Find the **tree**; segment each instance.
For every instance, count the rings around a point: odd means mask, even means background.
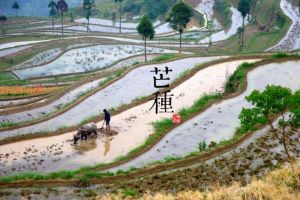
[[[73,12],[69,12],[70,20],[70,22],[74,22],[74,16]]]
[[[299,91],[295,93],[291,99],[289,103],[289,109],[292,114],[292,116],[290,116],[290,121],[291,125],[293,128],[297,128],[300,127],[300,91]]]
[[[245,18],[250,12],[250,4],[249,0],[240,0],[239,4],[238,5],[238,10],[241,14],[243,19],[242,26],[242,32],[241,41],[241,45],[240,49],[242,49],[244,44],[244,30]]]
[[[209,43],[206,49],[207,53],[208,51],[208,50],[212,45],[212,36],[215,26],[213,21],[208,21],[207,23],[207,27],[209,34]]]
[[[239,36],[239,41],[241,41],[243,30],[242,26],[241,28],[240,26],[237,30],[238,38]]]
[[[119,20],[119,33],[121,33],[121,27],[122,13],[122,1],[124,0],[115,0],[116,3],[119,3],[119,16],[120,14],[119,18],[120,22]]]
[[[263,93],[256,90],[251,93],[250,96],[246,97],[246,100],[254,105],[254,108],[246,109],[244,107],[242,111],[239,116],[241,123],[243,129],[248,130],[254,129],[258,125],[266,125],[266,124],[270,127],[271,133],[273,133],[280,143],[282,143],[289,162],[293,168],[293,158],[289,151],[288,147],[290,142],[289,134],[295,128],[300,127],[300,92],[298,92],[293,95],[292,91],[288,88],[277,86],[271,85],[273,86],[267,86]],[[274,116],[278,116],[280,116],[276,127],[273,122]],[[288,109],[290,113],[288,116],[285,114]]]
[[[85,13],[85,16],[88,22],[87,29],[87,33],[89,30],[89,23],[90,17],[92,13],[91,11],[93,6],[94,6],[94,0],[84,0],[83,3],[83,9]]]
[[[49,8],[50,8],[49,16],[52,18],[52,28],[54,31],[54,17],[57,16],[57,8],[56,10],[57,4],[55,3],[56,2],[52,0],[52,1],[49,2],[48,7]]]
[[[2,21],[2,33],[4,36],[5,32],[5,21],[7,21],[7,17],[5,15],[1,15],[0,18],[1,23]]]
[[[142,35],[144,42],[144,48],[145,62],[147,62],[147,48],[146,50],[147,43],[147,39],[153,40],[155,33],[154,27],[151,21],[148,17],[147,15],[144,15],[141,20],[137,28],[138,33],[141,35]]]
[[[182,1],[180,1],[180,2],[174,5],[170,14],[167,19],[167,22],[169,22],[171,26],[174,30],[178,31],[180,35],[180,51],[179,51],[181,54],[182,33],[183,33],[186,26],[190,20],[190,19],[193,15],[193,9]]]
[[[112,16],[113,26],[115,26],[116,20],[116,14],[117,13],[113,12],[111,18]]]
[[[63,30],[64,24],[63,25],[64,16],[64,12],[67,12],[68,10],[68,4],[64,1],[66,0],[60,0],[57,2],[57,6],[56,6],[58,11],[59,11],[61,16],[62,32],[62,37],[64,34],[64,28]]]
[[[15,1],[12,6],[13,9],[16,10],[16,18],[18,15],[18,11],[20,8],[20,7],[17,1]]]

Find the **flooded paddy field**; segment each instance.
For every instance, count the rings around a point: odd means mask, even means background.
[[[19,171],[29,170],[46,172],[53,171],[53,168],[64,170],[69,169],[75,169],[82,166],[91,165],[98,163],[111,162],[119,156],[124,155],[132,149],[140,145],[149,135],[153,133],[151,122],[165,118],[169,118],[172,114],[157,115],[149,110],[151,107],[152,101],[147,102],[147,103],[134,107],[115,116],[113,116],[112,129],[117,131],[120,134],[113,136],[100,136],[96,139],[85,141],[77,145],[73,145],[71,140],[74,132],[48,138],[37,139],[0,146],[0,151],[8,153],[16,145],[21,148],[6,157],[6,161],[3,166],[6,171],[14,170]],[[201,70],[189,79],[178,86],[172,91],[176,99],[173,106],[176,111],[184,107],[189,107],[204,94],[223,92],[223,86],[229,74],[232,74],[241,63],[246,62],[253,62],[258,60],[242,60],[227,62],[221,64],[217,64]],[[47,158],[42,159],[45,150],[50,148],[53,153],[47,154]],[[38,161],[43,160],[34,166],[30,164],[32,160]],[[98,127],[101,127],[102,122],[98,122]]]
[[[102,69],[111,65],[119,60],[144,53],[144,49],[140,46],[120,45],[100,45],[96,46],[88,47],[71,50],[66,53],[62,56],[56,60],[46,65],[37,67],[18,70],[13,71],[15,74],[22,79],[26,79],[31,78],[57,75],[74,73],[87,72]],[[148,48],[147,53],[174,53],[175,51],[156,48]]]
[[[63,195],[66,198],[96,198],[100,198],[107,194],[117,190],[122,190],[126,188],[134,188],[140,192],[147,191],[158,191],[163,188],[166,191],[182,190],[191,188],[196,190],[200,188],[212,186],[217,180],[221,185],[239,181],[245,184],[250,183],[252,174],[257,174],[257,177],[263,177],[278,165],[286,163],[286,156],[283,150],[282,144],[272,138],[272,134],[268,134],[266,129],[257,132],[255,138],[251,142],[241,146],[238,150],[234,150],[230,152],[196,165],[178,169],[166,170],[161,173],[148,176],[144,178],[131,179],[130,181],[122,181],[111,184],[94,184],[83,187],[69,186],[54,186],[36,187],[14,188],[4,188],[0,189],[0,196],[9,199],[18,199],[23,198],[38,199],[43,198],[52,199],[56,199]],[[300,153],[299,143],[300,135],[295,133],[290,136],[293,140],[290,146],[290,150],[293,155],[299,159]],[[193,177],[192,182],[181,177]],[[214,177],[212,182],[210,177]],[[150,182],[155,184],[148,184]]]
[[[30,126],[13,130],[1,132],[0,139],[32,133],[41,132],[54,131],[61,127],[69,126],[73,126],[78,124],[89,117],[97,115],[105,108],[109,109],[116,108],[122,105],[127,104],[138,98],[154,93],[157,89],[153,87],[153,79],[151,70],[155,67],[163,68],[167,66],[174,71],[170,75],[170,82],[174,81],[179,75],[189,69],[192,69],[196,65],[218,59],[221,57],[193,57],[191,58],[186,58],[173,61],[167,62],[162,65],[160,64],[146,65],[133,70],[124,77],[89,97],[75,107],[60,115],[49,120]],[[18,113],[13,115],[1,116],[1,120],[8,120],[9,117],[16,118]],[[89,111],[83,113],[82,110]],[[127,99],[123,99],[125,95]],[[22,113],[20,113],[21,117]]]
[[[239,96],[213,105],[207,110],[196,117],[183,124],[169,133],[156,145],[152,149],[146,153],[124,165],[116,168],[113,170],[123,169],[127,169],[131,167],[141,167],[158,160],[173,156],[184,156],[193,151],[197,151],[199,143],[204,141],[208,144],[213,141],[217,143],[223,140],[229,139],[234,136],[235,131],[240,125],[240,121],[238,117],[243,107],[248,107],[252,106],[244,99],[254,90],[264,90],[267,85],[280,85],[284,87],[288,87],[295,91],[300,90],[300,80],[297,78],[300,74],[299,66],[300,62],[296,61],[297,62],[287,62],[280,64],[269,64],[258,68],[252,71],[248,75],[248,86],[246,91]]]

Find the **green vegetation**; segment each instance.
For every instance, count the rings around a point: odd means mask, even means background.
[[[151,62],[160,62],[169,60],[177,57],[177,54],[172,54],[168,53],[170,54],[164,54],[152,59]]]
[[[80,168],[79,170],[67,171],[68,173],[64,171],[57,172],[44,175],[37,173],[23,173],[4,177],[0,177],[0,182],[11,182],[21,180],[47,180],[66,177],[67,179],[76,178],[80,178],[84,177],[85,180],[92,178],[96,178],[92,176],[95,175],[97,179],[97,177],[106,176],[110,176],[114,175],[113,173],[101,172],[95,172],[96,169],[100,167],[105,166],[104,164],[99,164],[95,166]],[[154,129],[154,133],[149,136],[143,144],[132,150],[127,154],[123,156],[117,158],[112,162],[116,162],[126,160],[140,152],[142,150],[148,147],[158,140],[162,135],[166,133],[168,129],[172,128],[174,125],[171,119],[162,119],[164,120],[157,121],[152,123]],[[212,99],[212,97],[208,98],[209,97],[204,96],[197,101],[193,107],[193,109],[185,109],[183,118],[187,117],[188,112],[194,113],[196,108],[198,108],[199,112],[203,109],[208,106]],[[170,157],[166,158],[164,162],[169,162],[180,159],[179,157]],[[85,124],[91,120],[93,120],[93,118],[90,119],[86,119],[86,121],[81,124]],[[128,173],[127,171],[119,172],[119,173]],[[133,168],[128,171],[136,170]],[[219,94],[215,97],[219,98]],[[206,103],[203,101],[207,101]]]
[[[92,167],[84,167],[77,170],[62,171],[54,172],[46,174],[37,173],[33,172],[21,173],[14,175],[4,177],[0,177],[0,182],[2,182],[6,183],[11,182],[22,180],[42,180],[61,179],[72,179],[77,177],[79,181],[83,179],[89,181],[87,180],[94,177],[111,176],[115,174],[108,172],[96,172],[90,171],[96,167],[98,167],[102,165],[100,164]]]
[[[51,17],[52,23],[52,30],[54,30],[54,17],[56,17],[58,13],[57,12],[56,5],[57,7],[55,0],[54,2],[53,0],[49,2],[48,7],[49,9],[50,7],[49,16]]]
[[[256,129],[258,125],[267,125],[271,128],[271,133],[283,144],[285,152],[291,164],[293,159],[288,147],[291,142],[288,135],[296,129],[300,127],[300,90],[293,95],[292,91],[288,88],[272,85],[271,86],[267,86],[263,92],[257,90],[253,91],[250,95],[246,97],[246,100],[252,104],[255,108],[243,108],[243,109],[239,116],[241,123],[241,127],[239,130],[240,133],[245,133]],[[279,120],[274,127],[273,121],[275,115],[280,115]],[[291,113],[287,115],[285,114],[287,110]]]
[[[38,49],[33,49],[35,50],[27,51],[17,56],[12,57],[8,58],[4,58],[0,60],[0,70],[3,70],[9,68],[13,66],[21,63],[27,60],[28,60],[38,54],[42,50]]]
[[[0,17],[0,21],[2,24],[2,34],[5,35],[5,22],[7,21],[7,17],[5,15],[1,15]]]
[[[32,82],[25,80],[4,80],[0,79],[0,86],[21,86],[32,83]],[[6,77],[6,75],[2,75],[5,77]]]
[[[279,1],[277,0],[265,0],[261,1],[257,0],[251,0],[250,3],[251,10],[250,11],[251,16],[253,16],[253,20],[256,25],[262,30],[266,31],[270,31],[272,28],[276,26],[282,29],[285,23],[287,18],[283,13],[279,5]]]
[[[16,80],[16,77],[10,72],[0,72],[0,85],[3,85],[1,83],[2,81],[11,80]]]
[[[229,28],[231,23],[231,16],[232,14],[230,10],[230,4],[228,0],[215,0],[215,5],[214,3],[213,9],[220,15],[219,19],[223,19],[219,21],[222,22],[224,27],[227,28]]]
[[[285,31],[283,30],[287,30],[290,24],[286,23],[283,29],[279,31],[277,30],[276,32],[276,30],[269,32],[256,32],[256,33],[252,35],[244,41],[244,47],[242,51],[244,53],[252,53],[250,52],[256,53],[264,51],[264,50],[269,48],[276,44],[285,34]]]
[[[285,53],[280,53],[282,52],[275,54],[271,55],[273,56],[271,57],[276,59],[277,57],[277,59],[281,58],[285,58],[290,56],[289,55]]]
[[[18,125],[18,123],[12,122],[10,121],[6,122],[2,121],[1,123],[0,121],[0,127],[3,128],[10,127]]]
[[[16,12],[16,18],[18,15],[18,11],[20,8],[20,7],[17,1],[15,1],[12,6],[12,10],[13,8]]]
[[[180,49],[179,51],[181,54],[182,50],[181,44],[182,42],[182,35],[186,27],[190,20],[193,15],[193,10],[190,6],[186,4],[182,1],[178,2],[180,3],[175,4],[170,13],[166,21],[170,23],[171,26],[174,30],[179,32],[180,36]]]
[[[89,25],[90,17],[92,14],[92,9],[94,6],[94,0],[84,0],[83,3],[83,11],[85,12],[85,16],[88,22],[87,29],[87,33],[89,30]]]
[[[106,173],[96,172],[100,168],[106,166],[106,164],[100,164],[90,167],[86,167],[73,171],[69,171],[68,175],[64,171],[55,173],[55,175],[51,174],[43,175],[35,173],[24,173],[0,178],[0,182],[9,182],[19,180],[45,180],[59,177],[76,178],[87,181],[92,178],[106,176],[111,176],[115,174],[111,173]],[[148,137],[144,144],[130,151],[127,155],[121,156],[114,160],[113,163],[125,160],[136,155],[146,148],[154,144],[160,137],[171,129],[175,127],[171,119],[164,119],[152,123],[154,129],[154,133]],[[181,109],[179,113],[182,117],[183,121],[202,111],[206,108],[213,102],[217,100],[222,99],[222,95],[218,94],[214,94],[210,95],[206,95],[202,97],[189,108]],[[288,102],[289,108],[293,114],[293,117],[289,121],[289,125],[296,127],[300,127],[300,92],[293,94],[293,98],[289,98],[289,101],[281,101],[279,96],[268,98],[269,99],[277,99],[277,103],[272,104],[280,107],[281,111],[286,110],[282,103]],[[192,156],[198,156],[203,153],[207,153],[224,146],[232,144],[240,139],[247,131],[240,132],[240,128],[231,139],[222,141],[218,143],[212,142],[208,145],[204,142],[200,143],[198,152],[192,152],[183,158],[188,158]],[[237,87],[241,89],[240,85],[245,82],[245,75],[232,75],[237,77],[227,81],[231,82],[234,80],[239,80],[234,82],[235,83],[230,93],[237,91]],[[238,69],[244,73],[253,67],[259,64],[259,62],[253,64],[243,63]],[[271,60],[279,58],[290,57],[299,57],[296,55],[276,54],[266,60]],[[169,157],[162,161],[156,161],[157,164],[165,163],[182,159],[181,157]],[[119,170],[116,174],[126,174],[137,169],[133,168],[126,171]],[[286,123],[280,122],[279,127],[286,127]],[[245,112],[246,116],[242,119],[256,119],[247,117],[247,113],[251,112],[253,111]],[[276,92],[270,92],[270,94],[278,95],[278,88],[276,88]],[[259,96],[257,92],[252,96],[257,98]],[[269,107],[270,111],[274,112],[273,106]],[[251,114],[251,116],[258,116],[257,113]],[[261,122],[256,120],[255,120],[255,122]],[[282,90],[286,92],[286,89]]]
[[[61,31],[63,37],[64,33],[64,13],[67,12],[68,12],[68,4],[64,1],[66,0],[58,0],[57,5],[56,3],[56,7],[58,11],[60,14],[61,18],[62,32]]]
[[[136,155],[138,153],[143,149],[149,146],[153,143],[170,129],[175,126],[174,125],[171,119],[161,119],[163,120],[156,121],[151,124],[154,128],[154,133],[149,136],[143,144],[130,151],[129,153],[124,156],[121,156],[114,160],[114,162],[119,162],[117,161],[125,160],[132,156]],[[197,101],[196,101],[192,107],[188,108],[184,108],[179,111],[179,113],[181,116],[183,120],[185,120],[193,115],[198,112],[199,113],[200,112],[208,106],[213,100],[220,99],[221,95],[217,94],[215,95],[206,95],[202,97]]]
[[[245,81],[246,79],[246,75],[247,69],[252,68],[257,63],[243,63],[243,64],[239,66],[235,72],[231,75],[226,83],[225,88],[225,93],[233,93],[238,91],[242,88],[244,88]]]
[[[241,49],[243,48],[244,42],[244,36],[245,18],[249,13],[250,15],[250,1],[248,0],[240,0],[238,7],[238,11],[241,13],[243,20],[242,27],[241,42]]]
[[[94,178],[100,178],[104,176],[113,176],[114,174],[115,173],[107,172],[101,172],[87,171],[88,172],[84,173],[82,177],[87,180]]]
[[[144,45],[145,51],[144,49],[145,62],[147,62],[147,39],[152,40],[154,38],[155,32],[154,27],[152,23],[148,17],[147,15],[144,15],[141,20],[137,28],[138,33],[141,35],[144,41]]]
[[[117,20],[116,19],[116,10],[115,2],[112,0],[101,0],[101,3],[99,3],[96,1],[94,9],[92,9],[92,14],[93,16],[103,18],[110,19],[113,21]],[[81,16],[85,17],[85,16],[84,12],[82,8],[73,9],[77,16]]]
[[[206,150],[207,146],[207,143],[206,145],[205,141],[201,142],[200,142],[198,146],[199,151],[201,152],[205,150]]]
[[[119,33],[121,33],[121,32],[122,28],[121,30],[122,20],[122,4],[123,0],[113,0],[117,3],[119,3]]]
[[[257,61],[259,62],[251,63],[244,63],[238,67],[238,68],[229,78],[225,85],[225,93],[230,94],[228,93],[233,93],[239,91],[243,88],[245,87],[246,81],[246,74],[248,70],[249,70],[258,64],[259,63],[264,61]],[[300,58],[300,56],[296,54],[292,54],[290,55],[283,53],[276,53],[278,54],[274,54],[267,59],[268,60],[270,61],[283,58]]]
[[[264,0],[260,1],[254,0],[250,0],[250,15],[253,17],[249,19],[246,16],[246,20],[250,20],[250,23],[245,29],[244,47],[241,52],[242,53],[259,53],[273,46],[279,42],[285,35],[292,21],[286,16],[285,16],[280,7],[278,0],[269,0],[271,1]],[[210,53],[217,54],[226,52],[230,54],[240,53],[240,38],[236,34],[223,43],[222,45],[211,48]],[[239,6],[238,5],[239,0],[233,0],[230,2],[234,2],[235,7]]]
[[[31,84],[35,84],[54,83],[62,83],[75,82],[81,80],[87,76],[83,74],[79,74],[79,75],[66,76],[62,76],[51,78],[36,80],[12,80],[6,79],[8,80],[3,79],[3,80],[0,78],[0,86],[19,86]],[[0,73],[0,77],[1,75],[3,72]],[[4,77],[7,75],[3,75]]]
[[[169,10],[177,1],[178,0],[139,0],[133,1],[129,0],[125,0],[124,3],[123,11],[125,12],[129,12],[135,15],[137,15],[141,13],[142,12],[148,15],[150,19],[154,20],[161,16],[164,16]]]
[[[133,197],[137,195],[137,191],[136,191],[132,189],[126,189],[122,191],[124,192],[123,193],[125,197]]]

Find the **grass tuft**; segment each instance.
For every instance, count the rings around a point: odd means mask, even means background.
[[[157,57],[152,59],[150,62],[160,62],[172,59],[177,57],[177,54],[164,54],[162,55],[161,55]]]

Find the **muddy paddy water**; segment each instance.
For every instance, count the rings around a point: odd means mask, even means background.
[[[124,155],[132,149],[142,144],[149,135],[153,133],[151,122],[164,118],[170,118],[171,114],[156,115],[153,111],[149,111],[153,103],[151,100],[147,103],[137,106],[112,117],[112,129],[120,133],[114,136],[106,136],[102,135],[95,139],[85,141],[77,145],[73,145],[71,139],[74,132],[68,133],[58,136],[14,143],[12,144],[0,146],[1,158],[1,164],[0,171],[4,173],[33,170],[36,171],[48,172],[56,170],[62,170],[75,169],[83,166],[92,165],[99,163],[111,162],[119,156]],[[209,93],[222,92],[224,84],[229,74],[233,73],[240,64],[244,62],[253,62],[256,60],[239,60],[215,65],[204,69],[200,71],[192,77],[172,90],[172,94],[174,94],[174,101],[173,105],[175,112],[182,108],[190,106],[205,93]],[[98,127],[101,127],[102,122],[99,122]]]
[[[109,109],[116,108],[122,105],[127,104],[140,97],[152,94],[158,90],[153,85],[153,73],[154,67],[158,67],[159,69],[163,69],[167,66],[174,71],[169,74],[170,82],[174,81],[180,74],[189,69],[192,69],[195,65],[222,58],[220,57],[194,57],[192,58],[187,58],[155,65],[148,65],[137,68],[133,70],[124,77],[98,92],[89,97],[71,109],[58,116],[44,122],[38,123],[34,125],[8,131],[2,131],[0,135],[0,139],[32,133],[54,131],[62,127],[73,126],[92,116],[98,115],[104,108]],[[2,115],[0,120],[7,120],[12,115]],[[16,119],[19,115],[18,113],[13,115]]]
[[[82,85],[74,89],[53,102],[44,106],[35,108],[30,110],[2,116],[0,118],[1,121],[5,121],[9,122],[10,121],[19,122],[19,123],[28,121],[36,119],[43,117],[60,109],[69,103],[77,99],[79,95],[90,91],[94,89],[99,86],[99,84],[105,80],[105,78],[101,78]],[[105,71],[116,70],[128,66],[130,66],[136,62],[144,62],[144,55],[140,56],[136,56],[119,62],[115,65]],[[21,103],[29,101],[32,101],[33,98],[29,99],[20,100],[4,101],[0,101],[0,106],[10,105],[17,105],[18,102]],[[149,60],[160,55],[155,54],[151,54],[147,56]]]

